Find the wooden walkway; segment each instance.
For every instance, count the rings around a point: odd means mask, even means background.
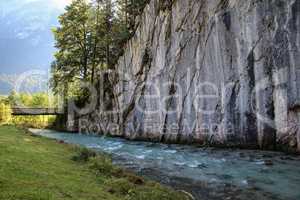
[[[35,115],[64,115],[64,113],[62,109],[52,108],[12,108],[12,115],[17,116]]]

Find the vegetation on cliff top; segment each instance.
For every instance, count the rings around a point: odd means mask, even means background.
[[[133,36],[136,28],[136,17],[141,14],[145,6],[149,0],[96,0],[88,3],[84,0],[74,0],[70,5],[66,7],[66,12],[59,17],[60,26],[53,30],[56,42],[57,51],[55,55],[55,60],[52,64],[52,76],[51,85],[55,93],[64,92],[65,96],[79,97],[86,96],[80,89],[80,81],[95,83],[98,72],[105,69],[113,69],[118,60],[119,56],[123,53],[123,48],[128,40]]]
[[[147,181],[112,165],[111,159],[105,155],[97,154],[88,150],[44,138],[34,136],[12,126],[1,126],[0,131],[0,199],[7,200],[19,199],[34,200],[56,200],[75,199],[94,200],[98,199],[117,200],[121,199],[130,200],[183,200],[188,199],[183,194],[179,193],[155,183]]]

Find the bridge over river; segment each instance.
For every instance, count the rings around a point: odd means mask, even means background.
[[[11,109],[11,115],[16,116],[57,116],[55,124],[60,128],[61,128],[70,132],[74,132],[78,130],[78,124],[75,122],[79,121],[75,119],[75,114],[74,110],[70,111],[70,106],[67,112],[64,108],[38,108],[18,107],[14,107],[12,108]]]
[[[18,116],[35,115],[64,115],[65,113],[63,109],[55,108],[24,108],[14,107],[16,108],[12,108],[12,115],[14,116]]]

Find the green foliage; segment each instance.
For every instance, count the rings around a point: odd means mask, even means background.
[[[101,155],[103,156],[99,156],[92,158],[91,159],[89,165],[90,169],[95,170],[97,175],[99,175],[104,176],[102,175],[108,176],[113,175],[111,174],[115,171],[115,167],[113,166],[111,158],[107,157],[109,156],[105,156]]]
[[[58,100],[55,97],[50,95],[46,93],[37,93],[31,94],[23,93],[17,94],[16,92],[12,91],[10,95],[6,98],[6,102],[12,106],[13,107],[27,107],[34,108],[53,107],[57,107],[59,103],[58,104]]]
[[[9,105],[4,102],[1,102],[0,100],[0,124],[5,124],[10,122],[11,118],[11,110]]]
[[[56,42],[56,47],[58,50],[55,55],[55,62],[52,63],[52,73],[51,86],[55,93],[63,92],[66,97],[78,97],[86,96],[85,91],[80,89],[80,83],[90,81],[93,85],[99,71],[106,69],[113,69],[120,56],[123,52],[124,45],[133,34],[135,30],[135,19],[142,11],[146,4],[150,0],[96,0],[89,4],[84,0],[74,0],[70,5],[66,7],[66,12],[59,17],[60,26],[53,30]]]
[[[56,62],[53,66],[55,68],[54,75],[55,78],[62,78],[59,76],[63,76],[66,81],[69,81],[76,76],[82,77],[86,80],[87,72],[87,66],[89,61],[90,51],[89,47],[92,39],[91,36],[91,27],[89,22],[89,14],[90,6],[83,0],[74,0],[70,6],[67,6],[65,13],[59,17],[60,27],[56,28],[53,32],[55,37],[56,43],[56,47],[60,50],[55,54]],[[57,73],[59,72],[64,72],[64,74]]]
[[[73,156],[72,160],[77,161],[83,162],[87,162],[92,158],[96,157],[96,152],[93,151],[89,149],[85,148],[80,148],[76,155],[74,156]]]
[[[7,96],[0,96],[0,103],[9,104],[9,101]]]
[[[13,124],[30,128],[39,128],[39,129],[43,128],[47,128],[51,127],[54,123],[56,118],[55,116],[12,116],[11,120],[9,121]]]
[[[88,163],[90,169],[94,170],[97,173],[95,174],[100,174],[101,176],[105,175],[109,176],[113,174],[116,170],[117,172],[117,168],[113,166],[111,157],[109,155],[102,153],[96,152],[92,150],[85,148],[79,148],[78,150],[77,148],[76,154],[72,158],[73,161],[79,162]]]
[[[107,191],[112,194],[114,194],[120,196],[129,196],[132,192],[135,187],[135,185],[124,178],[119,178],[121,179],[109,179],[106,183]]]

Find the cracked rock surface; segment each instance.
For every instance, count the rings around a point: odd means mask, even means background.
[[[121,125],[120,129],[113,134],[132,139],[180,143],[195,143],[201,145],[224,146],[233,146],[249,148],[276,149],[287,151],[300,151],[300,0],[172,0],[168,1],[158,0],[152,0],[139,18],[136,34],[128,43],[124,54],[120,59],[116,67],[119,75],[111,83],[109,95],[104,93],[106,101],[100,102],[99,111],[107,109],[108,105],[118,112],[99,117],[98,121],[107,125],[115,123]]]

